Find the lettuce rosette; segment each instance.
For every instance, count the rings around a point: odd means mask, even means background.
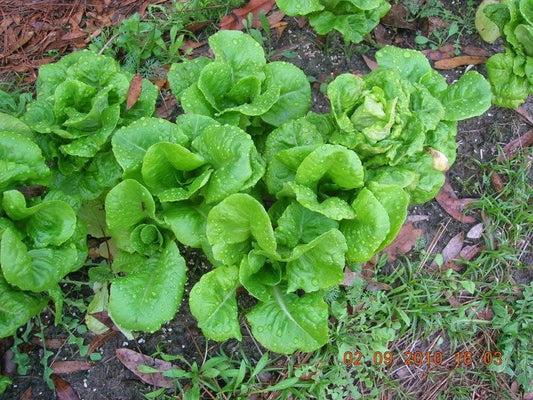
[[[140,95],[133,106],[127,108],[127,93],[134,74],[123,71],[114,59],[88,51],[79,51],[66,56],[56,63],[41,66],[36,84],[37,100],[30,104],[23,120],[36,132],[35,141],[42,147],[46,160],[57,162],[58,172],[54,178],[55,186],[60,190],[84,200],[94,199],[100,195],[104,189],[116,183],[120,171],[109,150],[109,143],[112,135],[117,128],[128,124],[144,116],[149,116],[153,114],[158,93],[157,87],[144,78]]]
[[[487,74],[492,87],[494,104],[502,107],[515,108],[524,102],[529,95],[533,94],[533,0],[503,0],[495,4],[481,4],[481,12],[489,19],[488,23],[495,24],[499,33],[503,38],[505,51],[489,58],[486,64]],[[481,27],[487,26],[486,21]]]
[[[300,117],[306,114],[310,105],[311,93],[310,85],[303,71],[291,64],[284,62],[275,62],[267,63],[263,49],[252,37],[239,31],[221,31],[209,37],[209,44],[214,55],[214,59],[203,57],[172,65],[168,75],[170,87],[176,97],[180,100],[183,110],[187,113],[209,116],[219,121],[262,133],[291,119]]]
[[[359,43],[377,26],[381,18],[390,10],[391,6],[386,0],[313,0],[301,2],[290,0],[275,0],[278,7],[286,14],[292,16],[300,15],[309,18],[309,22],[319,35],[325,35],[334,30],[340,32],[346,42]]]
[[[456,82],[451,85],[436,71],[432,69],[427,59],[419,52],[388,46],[375,53],[379,68],[362,77],[348,74],[339,75],[328,87],[328,96],[331,102],[331,111],[337,127],[327,140],[331,143],[340,144],[354,151],[360,157],[369,178],[385,183],[393,182],[402,186],[410,194],[412,203],[420,203],[433,199],[444,182],[444,171],[455,161],[457,121],[480,115],[488,109],[491,103],[490,86],[482,76],[474,71],[467,72]]]

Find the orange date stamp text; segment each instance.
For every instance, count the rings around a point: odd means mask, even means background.
[[[416,352],[405,351],[400,355],[402,364],[419,366],[424,365],[436,366],[441,365],[447,361],[452,360],[451,364],[455,363],[455,367],[477,365],[501,365],[503,361],[501,351],[484,351],[481,355],[473,353],[469,351],[460,351],[447,356],[440,351],[426,352],[414,351]],[[343,361],[346,366],[364,366],[366,361],[377,366],[381,365],[386,366],[392,365],[395,361],[395,355],[390,351],[375,351],[369,356],[365,357],[361,351],[346,351],[343,356]]]

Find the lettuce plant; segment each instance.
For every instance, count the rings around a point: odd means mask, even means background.
[[[345,239],[334,222],[295,203],[289,203],[278,220],[278,227],[274,229],[270,218],[262,204],[248,194],[233,194],[215,206],[209,213],[207,223],[207,235],[215,257],[223,264],[202,277],[192,290],[190,296],[190,308],[204,334],[209,338],[223,340],[232,337],[241,339],[237,309],[236,292],[239,287],[244,287],[258,302],[247,316],[254,335],[267,348],[280,353],[291,353],[296,350],[311,351],[323,345],[328,340],[328,308],[322,297],[321,290],[339,283],[343,278]],[[300,290],[305,294],[298,294]]]
[[[0,113],[3,131],[0,131],[0,258],[0,295],[3,306],[0,311],[0,337],[6,337],[12,334],[30,318],[41,311],[52,297],[56,304],[56,322],[61,315],[62,295],[58,283],[67,274],[81,267],[87,255],[86,232],[84,225],[78,221],[74,211],[69,204],[59,200],[44,201],[37,197],[27,201],[22,193],[14,188],[32,185],[45,185],[49,183],[50,171],[38,146],[31,140],[32,134],[31,129],[15,118]]]
[[[363,77],[347,74],[339,75],[328,87],[328,95],[331,101],[332,115],[337,126],[328,138],[328,142],[342,145],[356,152],[367,171],[368,178],[383,183],[393,183],[401,186],[410,194],[410,203],[421,203],[431,200],[437,193],[444,182],[444,171],[455,161],[457,121],[480,115],[490,107],[491,101],[490,86],[482,76],[474,71],[467,72],[456,82],[451,85],[436,71],[432,69],[426,58],[419,52],[388,46],[377,52],[376,57],[379,67]]]
[[[81,200],[89,200],[97,198],[105,189],[113,185],[118,179],[120,171],[109,150],[109,142],[113,133],[118,127],[126,125],[144,116],[149,116],[153,114],[158,93],[157,87],[144,79],[141,93],[136,103],[130,109],[126,107],[127,94],[133,74],[123,71],[114,59],[87,51],[79,51],[66,56],[56,63],[45,65],[40,68],[36,86],[37,100],[30,104],[23,119],[34,131],[40,133],[34,137],[43,150],[47,160],[56,162],[58,167],[54,174],[54,188]]]
[[[291,119],[300,117],[306,114],[310,105],[311,93],[310,86],[304,73],[294,65],[284,62],[266,62],[263,49],[253,38],[238,31],[221,31],[209,37],[209,44],[215,57],[213,60],[203,57],[181,63],[173,64],[168,75],[169,84],[174,94],[180,101],[184,111],[188,113],[210,116],[222,122],[245,128],[250,126],[261,133],[271,126],[278,126]]]
[[[303,1],[283,0],[275,0],[278,7],[286,14],[292,16],[298,15],[307,17],[310,23],[319,35],[324,35],[334,30],[340,32],[346,42],[359,43],[376,27],[380,20],[389,10],[391,6],[388,1],[382,0],[307,0]]]
[[[495,23],[504,42],[505,52],[490,57],[486,64],[487,72],[492,88],[494,104],[503,107],[515,108],[524,102],[527,97],[533,93],[533,0],[504,0],[495,4],[484,5],[483,11],[490,21]]]

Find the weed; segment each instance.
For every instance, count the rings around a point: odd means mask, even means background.
[[[457,11],[452,12],[445,7],[441,1],[437,0],[430,0],[423,2],[416,0],[405,0],[403,4],[407,10],[408,14],[407,20],[412,22],[418,20],[436,18],[444,22],[443,26],[436,27],[426,37],[419,32],[415,38],[415,43],[422,48],[426,48],[437,49],[449,43],[453,43],[458,53],[461,46],[460,42],[464,35],[471,35],[475,30],[474,20],[476,8],[476,1],[470,0],[458,6]]]

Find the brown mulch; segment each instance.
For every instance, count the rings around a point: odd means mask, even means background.
[[[118,24],[121,20],[138,11],[142,16],[150,4],[161,4],[170,0],[17,0],[0,0],[0,81],[12,80],[13,73],[25,75],[27,83],[33,82],[37,76],[37,70],[41,65],[49,63],[59,56],[77,49],[85,48],[90,40],[100,34],[104,28]]]

